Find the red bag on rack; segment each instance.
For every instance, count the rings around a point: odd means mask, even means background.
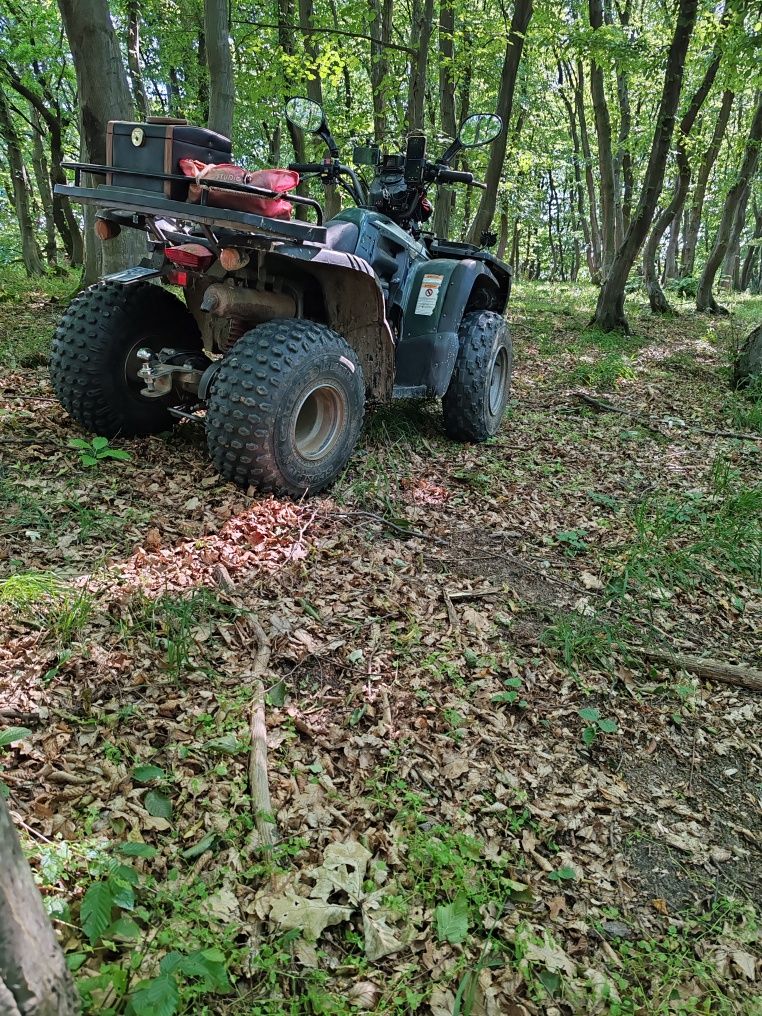
[[[200,203],[202,189],[201,182],[208,183],[215,180],[239,184],[247,184],[282,193],[292,190],[298,185],[300,178],[298,172],[277,168],[251,172],[232,164],[206,164],[194,159],[187,158],[178,160],[183,174],[193,178],[195,182],[190,185],[188,202]],[[281,219],[290,219],[293,214],[293,206],[289,201],[282,199],[273,199],[222,188],[208,187],[207,203],[211,206],[231,209]]]

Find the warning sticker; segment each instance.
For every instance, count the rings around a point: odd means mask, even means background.
[[[420,288],[414,312],[416,315],[427,316],[433,315],[444,276],[436,274],[425,274],[423,278]]]

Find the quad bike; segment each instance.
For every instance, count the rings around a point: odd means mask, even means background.
[[[511,269],[483,247],[440,239],[421,229],[432,210],[425,193],[432,184],[462,183],[480,187],[471,174],[448,167],[460,150],[491,142],[503,130],[500,118],[489,113],[469,116],[451,146],[436,161],[427,160],[425,136],[409,137],[405,154],[382,154],[375,145],[354,148],[354,166],[371,166],[373,178],[367,187],[358,168],[343,164],[320,105],[299,97],[286,104],[291,123],[324,139],[329,153],[322,162],[290,165],[291,182],[310,175],[344,189],[354,204],[323,225],[320,204],[299,193],[204,173],[230,156],[229,141],[207,130],[165,120],[109,125],[106,165],[65,163],[74,173],[74,185],[58,185],[58,192],[96,207],[96,234],[106,242],[128,226],[147,233],[149,255],[139,265],[109,276],[77,296],[69,306],[54,337],[50,366],[53,387],[67,412],[89,431],[106,436],[138,436],[164,431],[179,419],[204,423],[211,458],[224,477],[241,485],[296,496],[319,491],[335,480],[349,460],[361,429],[366,404],[401,398],[441,397],[446,433],[455,440],[482,442],[497,432],[510,394],[511,343],[503,312],[510,293]],[[200,156],[195,185],[177,170],[182,155]],[[294,204],[315,212],[316,223],[290,218]],[[80,186],[81,174],[106,176],[105,186]],[[181,299],[166,286],[181,287]]]

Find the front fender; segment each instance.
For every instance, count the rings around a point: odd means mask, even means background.
[[[396,385],[404,387],[425,387],[429,395],[442,396],[447,390],[459,350],[458,330],[472,294],[477,287],[497,291],[499,287],[494,275],[481,262],[474,259],[453,260],[438,258],[415,265],[407,281],[403,303],[405,309],[396,356]]]

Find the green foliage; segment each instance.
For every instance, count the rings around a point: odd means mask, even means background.
[[[437,938],[441,941],[446,941],[452,944],[459,944],[463,942],[468,934],[469,916],[468,898],[460,894],[451,902],[445,905],[439,905],[435,910]]]
[[[80,456],[80,463],[86,467],[94,467],[110,459],[122,461],[131,461],[132,455],[125,450],[112,448],[107,438],[100,436],[95,436],[90,440],[75,438],[68,440],[68,446],[78,451]]]
[[[600,734],[609,734],[616,733],[618,729],[616,721],[610,718],[603,717],[600,712],[596,707],[587,707],[578,710],[578,714],[587,724],[582,733],[582,740],[588,746],[592,745],[596,740]]]

